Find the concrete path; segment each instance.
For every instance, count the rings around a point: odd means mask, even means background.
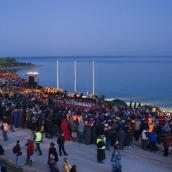
[[[172,157],[171,153],[168,157],[162,157],[163,152],[156,153],[152,153],[148,151],[144,151],[137,145],[133,145],[130,149],[125,147],[125,151],[121,151],[122,163],[122,172],[132,172],[134,171],[143,172],[147,171],[152,172],[172,172]],[[57,138],[49,139],[44,138],[44,142],[41,147],[43,154],[42,156],[37,155],[37,153],[34,154],[35,160],[32,166],[25,166],[26,156],[26,148],[25,144],[27,140],[31,135],[31,131],[26,129],[15,128],[15,132],[8,131],[8,141],[3,141],[2,133],[0,136],[0,144],[5,148],[5,153],[2,157],[15,164],[15,156],[12,151],[13,146],[15,145],[17,140],[21,140],[21,146],[23,153],[21,160],[21,164],[23,168],[26,172],[48,172],[50,171],[47,164],[48,152],[49,145],[52,141],[56,143]],[[113,149],[110,151],[106,151],[106,159],[104,164],[97,163],[96,158],[96,145],[88,145],[76,143],[76,142],[69,141],[65,143],[66,152],[70,155],[68,157],[70,165],[76,164],[78,167],[78,172],[111,172],[111,164],[110,160]],[[59,155],[59,159],[58,166],[61,172],[63,171],[61,169],[64,156],[60,157]],[[58,145],[57,147],[57,153],[58,151]]]

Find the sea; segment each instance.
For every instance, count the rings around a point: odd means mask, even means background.
[[[51,87],[56,88],[58,83],[59,88],[61,88],[67,91],[72,94],[76,88],[77,94],[83,93],[85,96],[87,92],[93,93],[93,92],[99,96],[104,95],[106,99],[121,99],[127,102],[131,101],[136,103],[141,102],[141,105],[146,104],[154,106],[158,106],[165,110],[172,110],[172,56],[55,56],[48,56],[44,57],[15,57],[18,62],[29,62],[33,64],[38,65],[38,67],[20,69],[12,70],[20,76],[28,80],[28,75],[27,77],[26,72],[38,72],[38,76],[35,76],[35,82],[44,87]]]

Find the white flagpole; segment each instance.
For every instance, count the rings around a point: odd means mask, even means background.
[[[76,94],[76,61],[74,61],[74,91]]]
[[[59,88],[59,82],[58,69],[58,60],[57,62],[57,88]]]
[[[94,94],[94,60],[93,62],[93,96]]]

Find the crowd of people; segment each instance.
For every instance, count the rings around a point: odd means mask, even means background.
[[[23,87],[27,86],[20,83],[28,82],[18,77],[16,81],[10,82],[8,80],[0,83],[0,117],[3,122],[1,128],[3,132],[4,141],[8,141],[8,129],[15,133],[15,128],[26,128],[32,131],[30,138],[26,144],[27,148],[27,154],[26,165],[32,165],[33,154],[35,151],[39,151],[39,156],[43,154],[41,150],[40,145],[44,138],[52,139],[54,137],[58,138],[57,144],[59,145],[59,156],[63,154],[68,157],[64,145],[65,141],[69,141],[78,142],[78,144],[95,144],[97,148],[97,159],[98,163],[102,163],[105,158],[105,150],[110,150],[111,146],[115,148],[111,159],[112,163],[112,171],[121,171],[120,156],[119,150],[122,150],[126,147],[131,148],[133,139],[137,142],[141,142],[141,147],[144,151],[148,150],[152,152],[159,151],[160,145],[164,150],[164,156],[168,156],[172,145],[172,114],[169,112],[164,112],[159,110],[154,107],[151,109],[147,109],[140,104],[132,106],[132,103],[129,107],[122,105],[118,107],[111,105],[104,101],[100,109],[92,110],[83,110],[73,109],[65,107],[61,107],[56,100],[54,95],[45,96],[40,92],[33,90],[30,92],[23,92]],[[51,171],[59,170],[57,166],[58,158],[58,154],[53,142],[50,143],[48,162]],[[69,163],[67,158],[65,158],[63,164],[63,172],[76,171],[78,167],[75,165],[71,166]],[[16,155],[16,167],[20,169],[20,142],[18,139],[17,144],[18,149]],[[11,72],[8,76],[14,76]],[[118,163],[113,159],[119,159]],[[119,151],[116,146],[118,144]],[[34,149],[34,142],[36,146]]]

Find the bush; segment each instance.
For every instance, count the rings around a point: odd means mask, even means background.
[[[114,106],[118,107],[118,108],[122,105],[127,107],[127,105],[123,100],[119,99],[115,99],[111,101],[105,101],[108,103],[112,106]]]

